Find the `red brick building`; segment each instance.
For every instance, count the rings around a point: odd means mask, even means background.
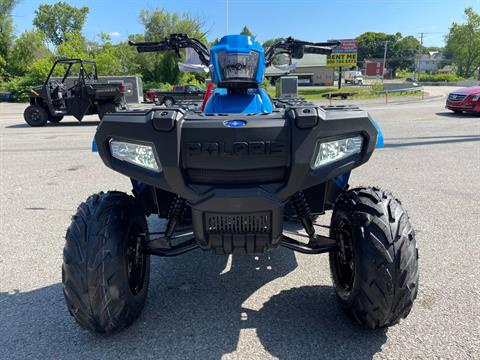
[[[363,73],[365,76],[376,77],[382,77],[384,70],[384,64],[383,59],[364,59],[363,64]]]

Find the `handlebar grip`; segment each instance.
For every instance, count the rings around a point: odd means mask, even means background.
[[[168,49],[168,47],[163,45],[157,45],[153,46],[136,46],[137,50],[139,53],[150,52],[154,52],[167,51]]]
[[[332,52],[332,48],[328,47],[312,46],[305,46],[304,48],[304,52],[307,53],[311,54],[315,54],[330,55]]]
[[[331,47],[333,48],[338,46],[342,44],[341,43],[340,41],[329,41],[331,42],[326,42],[312,43],[311,45],[323,47]]]
[[[138,52],[140,53],[147,52],[154,52],[165,51],[169,50],[168,44],[164,42],[139,42],[137,43],[129,41],[129,45],[131,46],[135,46],[136,47]]]

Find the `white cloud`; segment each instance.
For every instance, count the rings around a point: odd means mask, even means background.
[[[116,31],[112,31],[114,32],[111,32],[107,35],[110,35],[112,37],[118,37],[122,35],[118,32]]]

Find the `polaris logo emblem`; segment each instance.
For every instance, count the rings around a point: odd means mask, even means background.
[[[246,126],[247,122],[243,120],[228,120],[223,122],[224,126],[229,127],[235,128],[240,127]]]
[[[276,141],[250,141],[248,142],[235,142],[231,144],[226,144],[222,142],[204,142],[206,143],[195,142],[187,143],[184,148],[188,156],[258,156],[284,156],[287,150],[287,146],[285,143]]]

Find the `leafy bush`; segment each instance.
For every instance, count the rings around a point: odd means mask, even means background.
[[[100,53],[96,56],[95,60],[97,64],[97,71],[101,76],[105,76],[109,75],[113,76],[118,75],[116,76],[123,74],[123,70],[122,65],[120,59],[116,55],[112,48],[107,50]]]
[[[27,102],[29,97],[30,89],[36,84],[32,82],[32,80],[27,77],[17,77],[6,83],[0,84],[0,89],[7,91],[12,93],[12,101],[19,102]]]
[[[197,73],[181,73],[179,80],[178,85],[195,85],[201,87],[199,88],[204,88],[205,86],[205,75]]]
[[[265,89],[269,89],[271,86],[270,80],[269,80],[265,77],[262,83],[262,87]]]
[[[44,58],[36,61],[31,65],[25,77],[28,78],[33,85],[39,85],[43,83],[46,79],[50,71],[54,61],[48,58]],[[61,66],[57,66],[53,75],[54,76],[58,76],[63,75]]]
[[[6,77],[6,67],[7,63],[5,59],[0,54],[0,80],[5,77]]]
[[[395,73],[395,78],[400,79],[405,79],[413,76],[411,71],[403,70],[397,70]]]
[[[377,84],[373,84],[371,87],[372,92],[380,92],[384,90],[384,88],[383,84],[379,83],[375,83]]]
[[[465,78],[458,76],[454,74],[437,74],[433,75],[429,74],[420,74],[419,81],[422,82],[453,82],[465,80]]]
[[[199,74],[187,73],[181,73],[181,74],[178,80],[175,84],[171,84],[166,82],[152,81],[144,81],[143,86],[145,92],[150,89],[160,89],[166,91],[172,91],[174,85],[195,85],[201,88],[205,88],[205,81],[201,78],[202,79],[196,79]],[[198,76],[202,77],[202,75]]]
[[[53,62],[48,58],[44,58],[36,61],[30,66],[26,75],[13,78],[11,80],[0,85],[1,89],[12,93],[12,101],[19,102],[24,102],[28,101],[30,91],[32,87],[43,84],[51,68]],[[57,70],[54,76],[60,74],[61,70],[57,68]]]
[[[153,81],[145,81],[143,85],[143,88],[144,92],[151,89],[158,89],[166,91],[172,91],[173,87],[173,85],[166,83],[157,82]]]

